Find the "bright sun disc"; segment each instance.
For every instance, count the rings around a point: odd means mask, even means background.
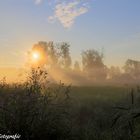
[[[40,56],[39,53],[35,52],[33,52],[32,57],[34,60],[38,60]]]

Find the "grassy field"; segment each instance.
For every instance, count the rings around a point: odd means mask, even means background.
[[[120,100],[121,98],[121,100],[127,96],[128,94],[128,90],[130,89],[123,87],[107,86],[91,86],[87,87],[81,86],[83,87],[72,87],[70,94],[71,98],[80,102],[89,102],[108,101],[115,102]]]
[[[104,86],[82,87],[66,86],[62,83],[55,85],[51,85],[47,84],[42,82],[46,74],[41,71],[32,71],[31,75],[25,83],[21,84],[14,84],[12,85],[6,84],[4,80],[0,85],[0,134],[20,134],[22,139],[32,140],[36,139],[41,140],[104,140],[139,140],[140,136],[139,134],[140,128],[140,98],[139,87],[132,88],[115,86]]]
[[[122,86],[117,87],[113,86],[94,86],[90,87],[92,86],[86,87],[86,86],[84,87],[72,87],[71,89],[70,96],[73,100],[77,102],[77,104],[82,105],[91,104],[95,104],[99,105],[103,103],[105,104],[107,103],[113,105],[117,104],[117,103],[125,101],[130,102],[130,94],[131,88],[126,87]]]
[[[134,86],[133,85],[133,89],[130,87],[106,86],[94,86],[92,87],[72,87],[71,93],[70,94],[74,102],[73,103],[73,113],[75,110],[75,115],[73,116],[77,117],[77,121],[80,120],[79,128],[82,132],[81,137],[83,138],[79,138],[84,140],[84,139],[115,140],[135,140],[139,139],[140,122],[139,118],[140,114],[139,113],[140,109],[139,104],[140,106],[140,101],[138,87]]]

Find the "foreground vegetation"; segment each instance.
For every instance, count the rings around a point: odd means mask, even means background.
[[[29,75],[26,82],[21,84],[14,84],[12,85],[6,84],[5,79],[2,80],[0,86],[0,134],[21,134],[21,139],[32,140],[36,139],[41,140],[108,140],[137,140],[140,138],[139,134],[140,128],[140,98],[139,87],[133,88],[128,89],[127,87],[98,87],[75,87],[67,86],[60,82],[59,84],[52,84],[47,81],[47,73],[40,69],[33,69]]]

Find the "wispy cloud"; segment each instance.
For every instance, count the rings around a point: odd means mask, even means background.
[[[42,3],[43,0],[35,0],[35,4],[37,5]]]
[[[79,0],[75,0],[70,2],[71,1],[67,2],[69,1],[61,1],[57,0],[54,10],[54,12],[53,16],[51,16],[47,19],[51,22],[53,22],[57,20],[66,28],[70,28],[74,23],[76,18],[81,15],[87,13],[89,8],[87,5],[87,3],[84,3]]]
[[[77,17],[79,17],[79,16],[84,14],[88,12],[89,8],[89,3],[88,1],[90,0],[46,0],[48,2],[51,7],[52,9],[53,7],[53,15],[49,16],[48,19],[49,22],[54,23],[55,21],[59,21],[65,28],[70,28],[74,23]],[[44,0],[34,0],[36,5],[37,5],[41,4]]]

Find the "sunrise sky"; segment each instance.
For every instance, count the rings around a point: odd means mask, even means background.
[[[54,42],[58,42],[65,41],[71,43],[71,53],[74,59],[80,59],[80,55],[82,50],[94,48],[100,51],[103,50],[105,54],[105,64],[110,65],[117,65],[122,66],[126,60],[128,58],[140,60],[140,0],[0,0],[0,63],[0,67],[18,67],[23,66],[26,60],[26,52],[31,49],[32,45],[40,41],[48,41],[53,40]]]

